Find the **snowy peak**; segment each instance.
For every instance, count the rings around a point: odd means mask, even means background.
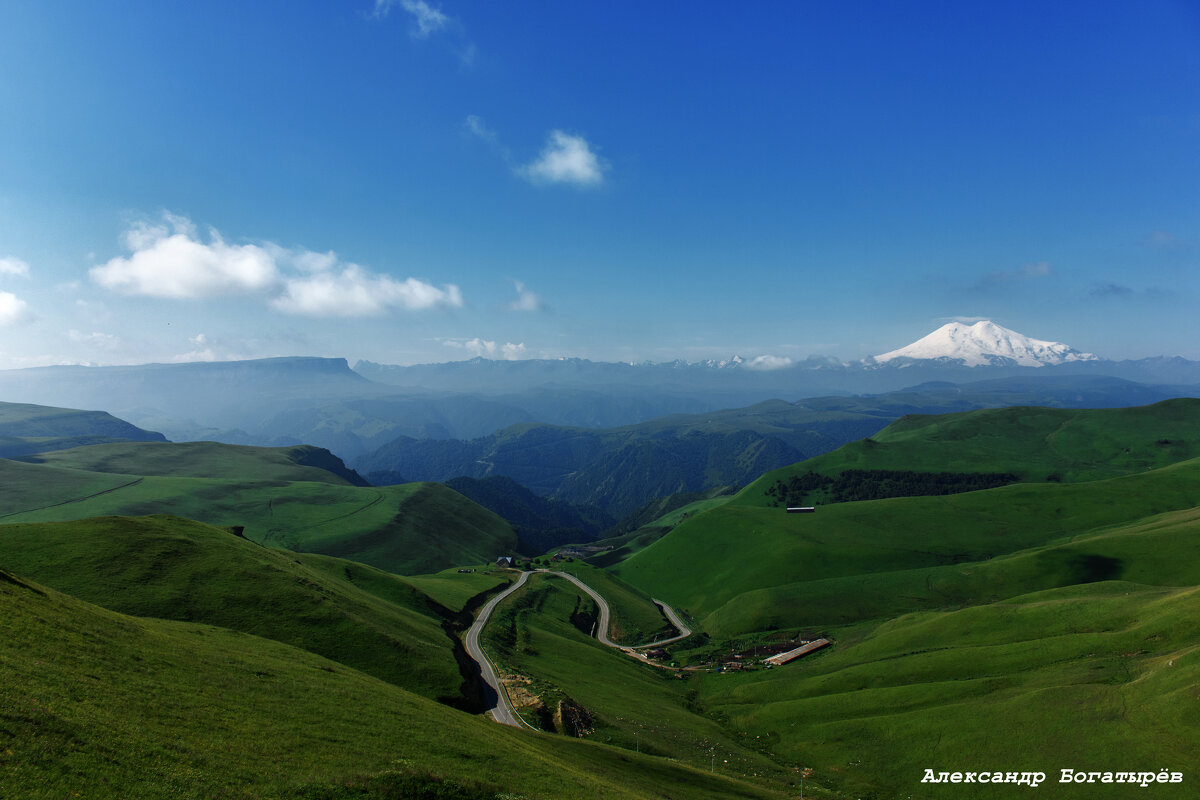
[[[1097,356],[1075,350],[1066,344],[1033,339],[989,321],[980,321],[972,325],[949,323],[908,346],[873,357],[876,363],[883,363],[902,358],[920,360],[942,359],[961,362],[967,366],[978,366],[1004,364],[1038,367],[1076,361],[1098,360]]]

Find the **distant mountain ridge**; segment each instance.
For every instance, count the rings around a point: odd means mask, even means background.
[[[1065,408],[1138,406],[1182,395],[1171,387],[1152,387],[1112,378],[1037,373],[1026,378],[995,379],[964,384],[934,382],[879,395],[812,397],[791,403],[774,399],[743,408],[665,416],[635,425],[598,429],[523,423],[472,440],[438,440],[401,437],[349,463],[368,480],[380,484],[414,480],[447,481],[462,476],[479,479],[505,475],[542,496],[580,505],[598,506],[615,517],[623,517],[657,497],[730,485],[743,485],[765,472],[871,435],[904,415],[954,412],[1018,405],[1035,405]]]
[[[820,355],[797,361],[768,355],[701,362],[634,363],[600,362],[577,358],[498,361],[484,359],[404,366],[358,361],[352,370],[346,359],[307,357],[271,358],[240,361],[114,366],[53,366],[0,371],[0,399],[10,402],[104,411],[175,441],[210,441],[272,447],[309,444],[328,449],[350,463],[403,435],[416,439],[476,439],[522,422],[600,429],[637,424],[668,415],[705,413],[747,407],[774,399],[792,402],[807,398],[883,394],[930,382],[954,383],[1051,377],[1065,381],[1115,378],[1151,385],[1154,390],[1137,403],[1196,393],[1200,378],[1200,361],[1160,356],[1133,361],[1067,360],[1072,352],[1054,350],[1055,344],[1011,334],[1006,353],[990,350],[985,362],[974,366],[944,350],[932,358],[903,357],[847,363]],[[1060,354],[1062,362],[1031,366],[1021,364],[1021,341],[1029,353]]]

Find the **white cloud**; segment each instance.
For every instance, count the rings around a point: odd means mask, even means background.
[[[138,222],[126,232],[124,240],[131,253],[127,258],[116,258],[89,271],[93,280],[102,286],[125,294],[177,299],[238,295],[261,296],[275,309],[287,313],[317,316],[371,316],[395,309],[414,311],[435,308],[455,308],[463,306],[462,294],[456,285],[436,286],[413,277],[402,280],[372,272],[356,264],[341,261],[334,252],[319,252],[285,248],[273,243],[237,245],[226,244],[216,229],[209,229],[207,243],[198,236],[195,226],[187,218],[164,214],[163,223]]]
[[[415,38],[427,38],[432,34],[446,28],[451,19],[439,9],[432,7],[423,0],[376,0],[374,14],[375,18],[383,18],[397,5],[412,16],[417,26],[410,33]]]
[[[508,309],[514,311],[529,311],[533,312],[542,311],[547,308],[539,295],[527,289],[523,282],[518,281],[514,281],[515,286],[517,293],[517,298],[508,305]]]
[[[480,117],[476,115],[468,115],[465,122],[468,131],[479,138],[494,144],[498,144],[498,136],[496,132],[486,127]]]
[[[99,332],[85,333],[72,329],[67,331],[67,338],[73,343],[90,345],[105,350],[116,350],[121,347],[122,341],[118,336]]]
[[[511,165],[513,161],[511,151],[501,143],[497,132],[487,127],[481,118],[476,115],[469,115],[464,122],[466,131],[475,137],[485,142],[507,163]]]
[[[187,353],[175,355],[171,360],[176,363],[197,362],[211,362],[225,359],[220,358],[205,333],[199,333],[194,336],[188,337],[188,341],[195,349]]]
[[[463,306],[461,293],[456,285],[446,285],[440,288],[414,278],[398,281],[387,276],[375,275],[354,264],[348,264],[338,272],[323,272],[306,277],[287,280],[282,295],[272,300],[270,305],[283,312],[316,316],[375,316],[394,308],[409,310],[422,310],[434,308],[454,308]]]
[[[26,302],[9,292],[0,292],[0,326],[8,326],[29,320],[32,315]]]
[[[527,349],[524,343],[516,343],[508,342],[499,346],[496,341],[476,337],[470,340],[452,339],[442,340],[445,346],[463,349],[474,356],[494,359],[498,356],[504,360],[519,360],[526,357]]]
[[[432,7],[422,0],[401,0],[401,7],[415,18],[417,27],[413,35],[417,38],[425,38],[433,33],[445,28],[449,22],[449,17],[439,10]]]
[[[24,277],[29,277],[29,267],[27,263],[12,256],[0,258],[0,275],[8,275]]]
[[[125,294],[181,299],[240,294],[268,289],[278,281],[275,259],[268,249],[254,245],[227,245],[215,229],[209,228],[209,243],[200,240],[193,225],[185,218],[164,214],[166,224],[136,223],[125,235],[125,244],[132,254],[127,258],[115,258],[90,270],[91,278],[105,288]]]
[[[570,184],[582,187],[597,186],[603,182],[606,166],[592,150],[589,144],[583,137],[571,135],[559,130],[553,130],[549,135],[547,143],[536,160],[517,169],[517,174],[535,184]]]
[[[752,359],[746,363],[746,367],[751,369],[767,371],[785,368],[790,366],[794,363],[792,359],[785,356],[765,355],[761,355]]]

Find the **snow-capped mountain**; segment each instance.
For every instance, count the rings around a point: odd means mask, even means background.
[[[950,323],[905,347],[873,357],[876,363],[884,363],[898,359],[959,361],[966,366],[976,366],[1010,364],[1033,367],[1062,364],[1067,362],[1100,360],[1096,355],[1078,351],[1063,343],[1033,339],[989,321],[979,321],[972,325]]]

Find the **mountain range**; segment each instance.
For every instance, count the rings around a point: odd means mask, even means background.
[[[629,364],[578,359],[482,360],[399,366],[360,361],[352,367],[345,359],[296,357],[242,361],[88,367],[56,366],[0,371],[0,399],[12,403],[104,411],[174,441],[205,440],[264,446],[314,445],[328,449],[350,463],[402,437],[420,440],[476,440],[516,424],[540,423],[589,429],[620,428],[675,414],[696,414],[746,407],[767,401],[890,393],[930,382],[957,383],[991,380],[1118,378],[1155,387],[1156,399],[1189,394],[1200,381],[1200,362],[1165,357],[1115,362],[1080,353],[1064,344],[1034,340],[986,321],[967,326],[953,323],[906,347],[852,364],[820,356],[804,360],[731,358],[721,361]]]

